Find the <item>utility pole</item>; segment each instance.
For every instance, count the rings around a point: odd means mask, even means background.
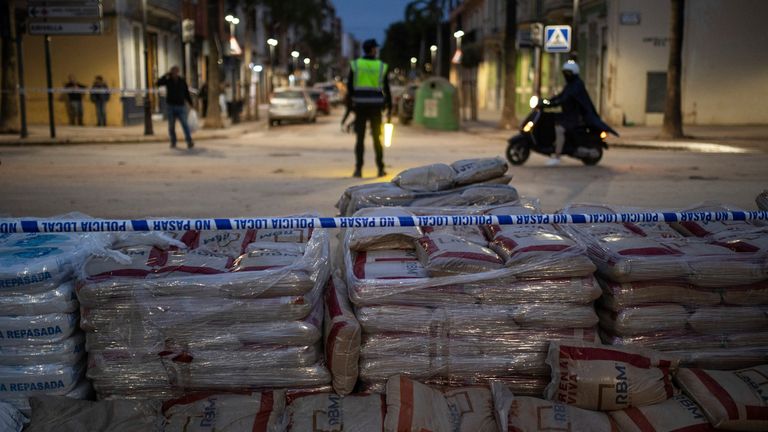
[[[142,0],[142,24],[144,51],[144,64],[145,80],[146,82],[144,92],[144,135],[153,135],[152,112],[151,110],[149,92],[151,87],[150,78],[149,57],[148,46],[149,40],[148,36],[147,11],[147,0]]]
[[[56,133],[54,119],[53,94],[53,88],[51,67],[50,44],[50,37],[46,34],[44,37],[44,47],[46,67],[47,98],[48,103],[49,125],[50,137],[55,139]]]

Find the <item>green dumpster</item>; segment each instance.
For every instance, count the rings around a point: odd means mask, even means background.
[[[414,122],[431,129],[448,130],[459,130],[459,115],[458,96],[457,89],[446,79],[439,77],[427,79],[417,90],[414,111]]]

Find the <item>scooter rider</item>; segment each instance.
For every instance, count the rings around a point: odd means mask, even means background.
[[[551,99],[542,101],[543,105],[554,106],[562,106],[562,113],[558,123],[555,127],[556,138],[555,143],[555,154],[546,164],[552,166],[559,164],[565,141],[565,135],[583,126],[601,130],[611,130],[600,118],[579,75],[580,68],[574,60],[569,60],[562,66],[562,72],[567,83],[562,91]]]

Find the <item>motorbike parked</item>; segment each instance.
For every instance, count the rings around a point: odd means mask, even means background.
[[[555,133],[556,113],[549,111],[545,100],[540,103],[538,97],[534,96],[530,99],[531,113],[523,120],[519,134],[509,138],[506,153],[507,160],[514,165],[522,165],[528,160],[531,151],[549,156],[555,152]],[[595,165],[600,161],[603,155],[603,150],[608,148],[606,141],[608,133],[619,136],[617,132],[608,126],[606,130],[594,130],[587,127],[583,127],[572,131],[566,131],[565,142],[562,154],[581,160],[586,165]]]

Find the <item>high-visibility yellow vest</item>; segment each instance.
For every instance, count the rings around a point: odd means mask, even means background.
[[[386,79],[387,65],[382,60],[359,58],[350,63],[353,74],[353,92],[351,98],[354,103],[358,105],[383,105],[385,100],[384,95],[384,80]]]

